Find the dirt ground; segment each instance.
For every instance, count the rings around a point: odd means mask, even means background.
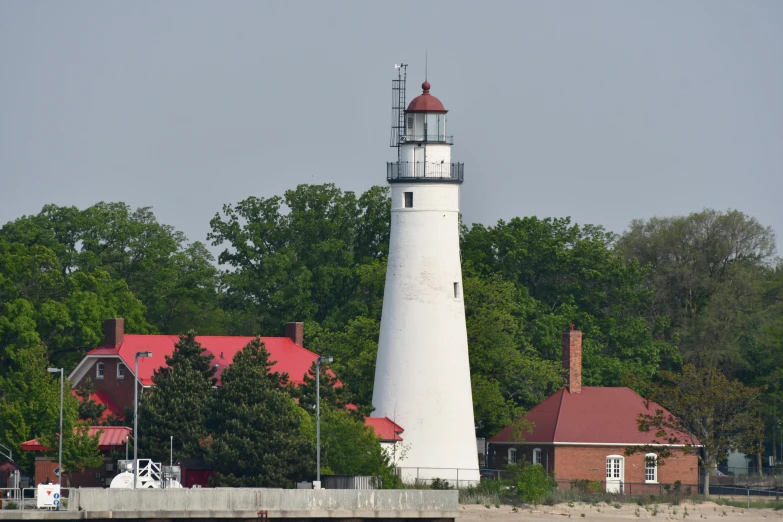
[[[713,502],[704,502],[698,503],[684,502],[679,505],[658,504],[656,513],[654,504],[645,507],[634,504],[618,504],[619,508],[607,504],[593,505],[581,503],[566,504],[521,508],[515,508],[505,505],[487,507],[475,504],[460,506],[460,522],[512,522],[529,521],[564,522],[564,519],[570,519],[574,522],[581,520],[588,522],[616,522],[646,519],[650,522],[656,521],[665,522],[696,522],[710,518],[715,522],[783,522],[783,510],[753,508],[749,509],[720,505]]]

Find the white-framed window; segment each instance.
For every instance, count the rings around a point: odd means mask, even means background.
[[[517,450],[514,448],[510,448],[508,451],[508,464],[515,464],[517,461]]]
[[[653,453],[649,453],[645,455],[645,483],[657,483],[657,455]]]
[[[534,448],[533,451],[532,458],[532,462],[535,466],[535,464],[541,465],[542,463],[542,450],[539,448]]]
[[[117,366],[117,379],[124,379],[125,377],[125,372],[126,368],[124,364],[125,363],[118,363]]]
[[[105,366],[103,362],[100,362],[96,364],[96,379],[104,379],[105,371]]]
[[[606,479],[622,479],[622,456],[618,456],[612,455],[606,458]]]

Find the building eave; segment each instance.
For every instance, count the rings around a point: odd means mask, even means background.
[[[81,381],[85,376],[94,366],[95,361],[99,359],[115,358],[120,360],[125,366],[126,371],[135,379],[137,383],[142,385],[143,388],[150,388],[152,385],[146,385],[138,379],[132,369],[121,355],[117,354],[97,354],[91,355],[87,354],[80,362],[73,371],[69,374],[68,379],[72,385]]]

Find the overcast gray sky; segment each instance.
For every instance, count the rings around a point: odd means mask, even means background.
[[[432,90],[449,110],[449,132],[455,136],[452,158],[466,163],[461,205],[466,222],[491,223],[516,216],[566,216],[622,233],[631,219],[684,214],[706,208],[743,210],[783,235],[783,1],[757,1],[379,2],[143,1],[0,1],[0,223],[38,212],[45,203],[85,207],[99,201],[124,201],[134,207],[151,205],[159,220],[185,232],[191,240],[206,240],[209,219],[223,206],[251,195],[271,196],[302,183],[335,183],[343,189],[360,192],[375,184],[385,184],[385,162],[396,158],[389,142],[391,85],[395,63],[409,63],[409,100],[419,92],[427,49]]]

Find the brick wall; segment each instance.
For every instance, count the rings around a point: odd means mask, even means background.
[[[624,482],[645,482],[645,455],[641,453],[629,456],[624,456],[625,447],[609,446],[556,446],[555,451],[555,476],[559,479],[581,479],[601,481],[606,480],[606,458],[610,455],[619,455],[623,457],[625,466],[624,477]],[[676,451],[674,456],[658,467],[658,483],[671,484],[678,480],[685,484],[698,484],[698,458],[694,455],[682,455],[682,451]]]
[[[541,449],[541,464],[550,472],[554,470],[555,466],[555,455],[554,446],[550,444],[546,445],[524,444],[496,444],[490,443],[488,448],[489,458],[488,464],[491,469],[504,469],[508,463],[508,453],[509,449],[513,448],[517,450],[517,457],[518,461],[524,456],[528,463],[533,461],[533,450],[536,448]]]
[[[103,487],[105,479],[113,478],[116,474],[116,463],[113,463],[109,456],[108,452],[104,452],[104,461],[103,465],[97,468],[89,468],[82,472],[78,473],[72,473],[69,477],[63,476],[62,486],[79,487]],[[54,484],[58,483],[58,478],[54,471],[58,467],[58,462],[42,456],[38,456],[35,461],[34,480],[35,485],[46,483],[47,479]],[[107,471],[107,464],[112,464],[112,471]]]
[[[570,393],[581,393],[582,387],[582,331],[571,329],[563,332],[562,337],[562,366]]]
[[[34,478],[34,482],[36,486],[39,484],[46,483],[48,479],[52,483],[58,483],[58,478],[54,471],[58,465],[58,461],[53,461],[45,457],[36,457],[35,461]]]
[[[88,378],[91,380],[96,390],[104,390],[120,409],[133,408],[134,393],[133,386],[135,380],[132,374],[132,368],[126,368],[124,379],[117,379],[117,365],[123,362],[119,357],[106,357],[94,360],[92,366],[87,372],[82,380],[74,384],[74,388],[80,387],[81,383]],[[97,363],[104,363],[104,378],[99,380],[96,376]],[[141,398],[143,388],[139,385],[139,395]]]

